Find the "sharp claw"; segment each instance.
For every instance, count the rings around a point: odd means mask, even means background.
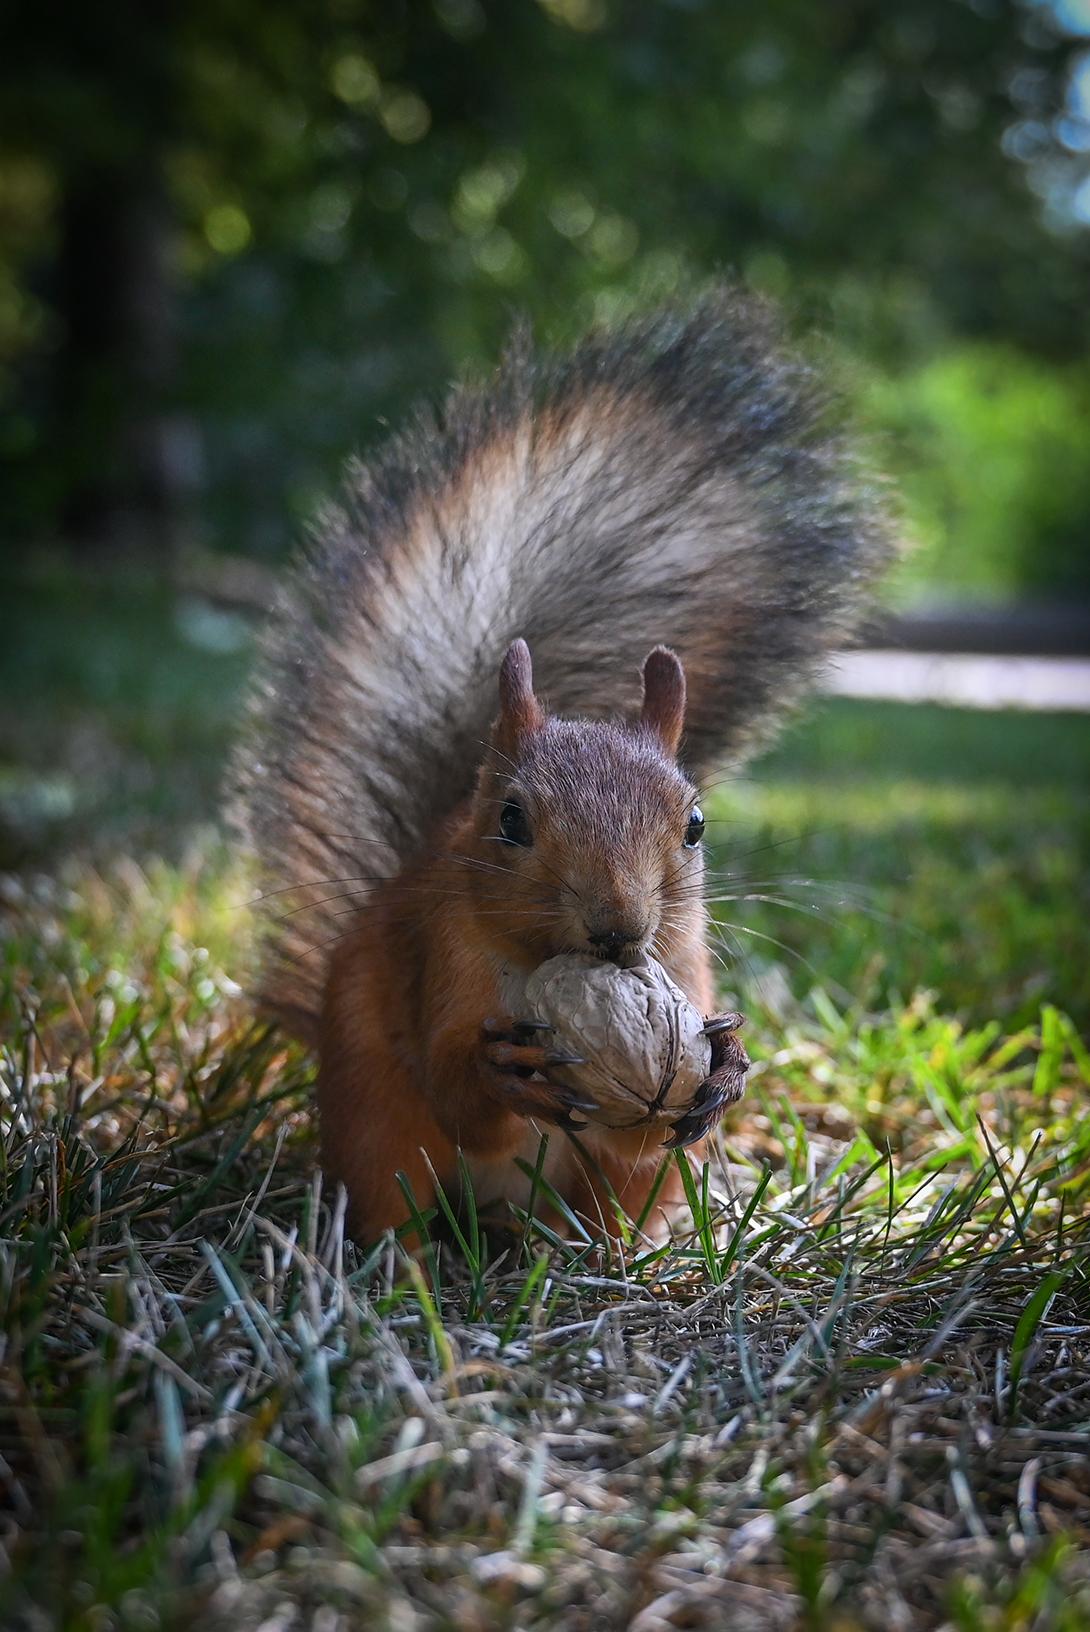
[[[568,1065],[575,1066],[588,1064],[584,1057],[552,1051],[545,1053],[544,1057],[547,1064],[563,1066]]]
[[[732,1032],[740,1028],[745,1022],[745,1017],[739,1014],[730,1014],[714,1018],[707,1022],[702,1029],[702,1035],[711,1036],[725,1031]]]
[[[741,1097],[742,1088],[736,1092],[718,1085],[711,1087],[706,1082],[699,1092],[696,1100],[688,1113],[673,1125],[673,1137],[662,1145],[662,1149],[673,1150],[683,1148],[706,1136],[715,1125],[727,1106]]]
[[[483,1032],[494,1040],[510,1040],[519,1032],[553,1032],[556,1028],[549,1024],[532,1018],[513,1020],[507,1017],[489,1016],[482,1023]]]
[[[570,1108],[592,1112],[599,1109],[598,1103],[594,1101],[577,1097],[573,1094],[563,1093],[557,1096],[562,1103]]]
[[[671,1127],[669,1137],[663,1140],[660,1148],[668,1151],[672,1151],[683,1148],[686,1143],[684,1127],[684,1123],[680,1121]]]
[[[572,1132],[582,1131],[588,1127],[589,1123],[585,1121],[578,1121],[565,1111],[556,1116],[555,1121],[557,1126]]]
[[[668,1151],[680,1150],[696,1142],[703,1137],[707,1130],[704,1117],[685,1117],[673,1126],[672,1137],[662,1143],[662,1148]]]

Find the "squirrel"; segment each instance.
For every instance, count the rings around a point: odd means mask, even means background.
[[[646,1205],[663,1153],[648,1131],[586,1126],[577,1114],[591,1108],[548,1076],[561,1060],[544,1032],[510,1009],[511,979],[561,952],[589,953],[626,965],[651,952],[710,1024],[712,1072],[669,1144],[701,1144],[745,1082],[737,1015],[716,1016],[702,883],[700,779],[751,754],[855,623],[867,589],[891,553],[891,526],[881,491],[864,473],[818,372],[787,345],[769,302],[723,285],[690,302],[589,332],[569,353],[539,361],[519,335],[490,384],[455,389],[440,417],[421,415],[368,465],[350,464],[343,504],[326,510],[265,638],[250,730],[238,764],[243,817],[272,913],[261,1000],[281,1023],[317,1048],[321,1166],[347,1188],[350,1229],[365,1242],[410,1221],[401,1173],[421,1209],[458,1192],[467,1169],[478,1201],[528,1205],[541,1132],[558,1127],[545,1152],[544,1185],[589,1231],[614,1233],[613,1196],[633,1219]],[[677,1173],[657,1193],[660,1220],[681,1200]]]

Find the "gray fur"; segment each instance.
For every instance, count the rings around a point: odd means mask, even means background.
[[[685,664],[690,699],[682,761],[695,779],[750,752],[851,627],[862,593],[890,554],[890,529],[880,500],[863,481],[813,371],[781,345],[774,316],[762,301],[727,288],[684,310],[670,309],[606,333],[594,331],[569,355],[538,364],[516,343],[490,387],[454,390],[439,424],[422,418],[368,465],[350,466],[343,506],[325,512],[266,640],[249,742],[239,764],[245,817],[266,889],[289,892],[272,898],[265,1001],[287,1024],[312,1037],[328,946],[375,880],[390,876],[471,789],[496,706],[497,668],[510,641],[521,634],[532,649],[537,693],[555,712],[602,718],[637,707],[641,663],[656,643],[673,647]]]

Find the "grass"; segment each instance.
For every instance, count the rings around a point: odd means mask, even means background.
[[[1084,1029],[1090,1025],[1090,964],[1086,926],[1090,916],[1090,717],[976,713],[939,707],[837,701],[806,718],[745,778],[732,779],[720,790],[713,830],[728,901],[720,909],[722,946],[734,970],[740,963],[750,978],[777,963],[787,986],[801,996],[816,979],[847,1000],[888,1005],[923,987],[941,992],[943,1005],[974,1021],[997,1017],[1016,1028],[1036,1016],[1043,1002],[1059,1002]]]
[[[200,1627],[235,1632],[481,1629],[859,1628],[1072,1629],[1090,1626],[1090,1247],[1085,865],[1089,722],[841,704],[810,717],[753,775],[714,796],[726,981],[748,1012],[753,1082],[707,1168],[688,1172],[692,1220],[666,1248],[651,1247],[633,1220],[623,1252],[558,1242],[528,1219],[520,1249],[494,1260],[468,1217],[459,1253],[437,1246],[414,1274],[394,1241],[366,1257],[344,1236],[342,1200],[312,1172],[311,1060],[251,1017],[247,880],[207,824],[242,661],[187,653],[165,592],[144,587],[136,598],[57,613],[69,669],[46,673],[0,709],[0,740],[14,775],[71,778],[65,733],[87,729],[151,777],[116,780],[118,798],[12,828],[24,866],[3,878],[0,1200],[0,1625],[21,1632]],[[100,622],[116,681],[109,695],[81,688]],[[137,607],[143,632],[138,662],[124,632]],[[158,755],[171,762],[172,794],[157,782]]]
[[[222,652],[192,642],[204,632],[191,600],[159,576],[133,569],[81,567],[47,557],[35,558],[20,570],[0,564],[0,867],[50,865],[56,856],[77,847],[101,854],[156,849],[176,857],[194,828],[215,818],[224,757],[236,731],[247,661],[245,650]],[[247,628],[237,618],[220,626],[244,641]]]

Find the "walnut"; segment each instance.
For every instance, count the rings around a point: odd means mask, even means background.
[[[594,1101],[599,1109],[584,1114],[604,1126],[623,1128],[674,1122],[690,1108],[698,1089],[710,1072],[711,1044],[701,1032],[705,1021],[658,962],[650,958],[635,968],[622,968],[584,954],[554,956],[533,972],[525,984],[527,1010],[556,1029],[549,1046],[559,1052],[585,1057],[586,1065],[550,1066],[549,1077]]]

